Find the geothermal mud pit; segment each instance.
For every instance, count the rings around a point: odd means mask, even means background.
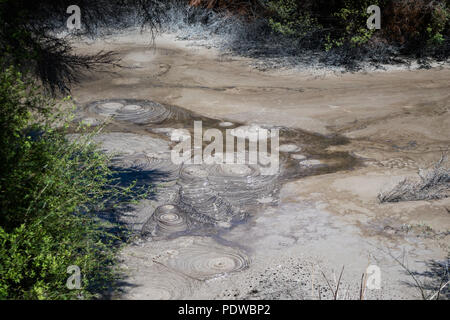
[[[342,144],[346,140],[338,137],[328,138],[293,129],[277,127],[281,132],[279,149],[280,155],[280,165],[277,173],[269,175],[261,173],[259,165],[237,164],[174,164],[171,158],[171,147],[174,143],[169,138],[172,132],[180,128],[193,129],[188,126],[197,120],[212,128],[225,128],[236,136],[246,137],[248,132],[257,130],[261,127],[221,121],[195,115],[179,107],[167,106],[147,100],[125,99],[110,99],[92,102],[80,109],[78,121],[86,123],[92,127],[108,122],[104,130],[112,132],[100,134],[94,138],[101,143],[104,152],[114,153],[113,165],[118,171],[133,170],[129,180],[136,179],[140,185],[154,185],[153,201],[141,203],[136,209],[118,217],[129,226],[146,242],[164,241],[177,248],[165,250],[151,260],[157,270],[164,268],[188,279],[202,281],[247,269],[252,261],[247,254],[237,246],[220,244],[222,240],[220,235],[254,216],[264,207],[278,206],[280,188],[283,182],[300,177],[345,169],[356,164],[356,159],[346,153],[340,152],[332,153],[325,150],[326,146]],[[165,289],[161,285],[167,281],[164,277],[158,281],[155,290],[146,288],[145,298],[169,298],[178,297],[176,290],[179,283]],[[125,126],[128,132],[115,132]],[[159,271],[150,277],[161,277]],[[315,150],[311,155],[307,150]]]
[[[383,207],[375,202],[376,193],[393,178],[410,174],[418,167],[448,144],[448,128],[436,126],[444,135],[443,139],[434,138],[431,132],[412,133],[406,138],[417,142],[413,151],[391,147],[405,145],[405,135],[391,136],[392,143],[374,139],[397,125],[400,133],[404,122],[388,126],[382,121],[393,121],[388,109],[379,109],[380,118],[371,110],[366,112],[340,104],[353,104],[347,97],[364,89],[366,78],[329,80],[298,78],[295,83],[281,75],[256,74],[241,61],[226,61],[212,53],[189,49],[164,38],[157,49],[152,50],[128,37],[86,45],[80,43],[80,50],[112,49],[119,52],[128,66],[112,75],[91,75],[73,91],[78,106],[77,119],[95,127],[107,121],[107,125],[96,138],[105,152],[114,153],[113,166],[125,173],[123,179],[153,186],[151,196],[119,213],[119,219],[133,231],[137,239],[121,253],[125,278],[113,298],[148,299],[238,298],[311,299],[330,298],[331,293],[321,272],[331,279],[346,265],[340,298],[357,299],[361,275],[369,264],[377,264],[382,270],[382,290],[367,291],[366,298],[416,298],[415,288],[408,286],[409,278],[386,252],[399,256],[404,251],[412,258],[411,268],[427,269],[423,261],[443,258],[448,244],[446,229],[450,227],[449,219],[442,211],[448,202],[389,205]],[[169,138],[176,129],[187,129],[193,137],[193,121],[202,121],[203,129],[235,130],[236,135],[260,128],[280,130],[280,171],[275,175],[262,175],[259,165],[226,164],[176,165],[171,160],[171,151],[175,144]],[[444,227],[439,238],[428,239],[409,234],[386,234],[387,227],[429,218],[431,212],[431,224]],[[441,97],[435,102],[438,110],[447,100],[446,88],[431,86],[432,93]],[[335,92],[326,99],[327,118],[323,118],[320,98],[328,84]],[[307,107],[299,113],[292,106],[282,111],[274,109],[295,105],[304,100]],[[372,95],[380,97],[391,89],[383,85]],[[397,95],[392,95],[391,106],[402,99]],[[421,87],[413,82],[410,89],[416,92]],[[411,105],[408,115],[419,112]],[[415,157],[419,153],[427,155],[426,159]],[[345,98],[341,91],[350,92]]]
[[[141,184],[146,183],[155,187],[155,194],[164,194],[164,199],[158,200],[158,206],[150,215],[140,231],[142,236],[154,239],[175,235],[190,234],[214,234],[246,219],[248,215],[258,210],[258,204],[277,205],[280,186],[286,180],[352,167],[357,161],[345,152],[326,152],[325,147],[345,143],[339,138],[327,138],[288,128],[277,128],[280,132],[280,165],[276,173],[269,175],[264,173],[260,165],[231,163],[215,164],[175,164],[171,157],[171,147],[178,142],[169,140],[172,132],[181,128],[193,130],[188,126],[195,121],[202,121],[205,129],[225,127],[222,121],[195,115],[179,107],[167,106],[147,100],[123,99],[109,99],[89,103],[79,114],[79,121],[86,122],[93,126],[108,121],[105,131],[114,131],[126,126],[128,133],[115,132],[103,133],[96,137],[106,152],[117,153],[112,164],[119,169],[133,170],[135,179]],[[233,137],[246,137],[250,131],[256,132],[261,127],[254,125],[250,126],[229,122],[222,131],[228,130]],[[308,150],[314,150],[314,154],[308,154]],[[248,151],[248,141],[246,145]]]

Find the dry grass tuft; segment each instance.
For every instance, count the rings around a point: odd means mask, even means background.
[[[426,170],[419,170],[418,174],[421,180],[408,178],[403,180],[391,190],[379,192],[378,198],[381,203],[389,202],[412,201],[442,199],[450,196],[450,168],[448,164],[447,158],[444,154],[439,161],[430,169]]]

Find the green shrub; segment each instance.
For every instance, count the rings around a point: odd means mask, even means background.
[[[278,32],[285,35],[297,37],[299,38],[304,37],[310,32],[317,28],[317,21],[311,17],[308,13],[302,13],[296,1],[294,0],[273,0],[268,3],[268,7],[274,14],[274,16],[269,18],[269,25],[274,32]]]
[[[146,195],[140,190],[135,190],[132,185],[124,187],[112,178],[113,174],[108,165],[110,157],[98,151],[98,146],[91,141],[93,133],[84,133],[73,142],[66,140],[66,130],[71,120],[70,113],[64,112],[62,106],[40,95],[36,86],[11,67],[0,73],[0,151],[1,157],[0,192],[0,299],[56,299],[91,298],[104,289],[103,285],[113,280],[116,275],[114,268],[114,256],[121,233],[116,233],[117,225],[99,220],[95,213],[106,209],[111,205],[126,201],[139,194]],[[66,289],[67,269],[70,265],[79,265],[82,275],[82,285],[80,290]]]
[[[334,36],[340,40],[337,40],[338,44],[342,44],[348,42],[353,46],[360,46],[368,42],[377,30],[369,30],[367,27],[367,20],[371,14],[367,12],[367,8],[371,5],[380,5],[380,1],[374,0],[354,1],[356,0],[345,0],[342,8],[341,8],[333,15],[338,18],[338,29],[344,30],[341,36],[336,35]]]
[[[329,50],[337,47],[354,48],[361,47],[374,42],[381,42],[407,48],[409,53],[419,52],[425,48],[431,48],[445,44],[448,40],[450,28],[450,6],[449,1],[417,0],[317,0],[270,0],[266,3],[270,13],[268,20],[269,25],[274,32],[304,41],[306,36],[311,36],[311,31],[315,31],[313,40],[322,44],[322,49]],[[372,13],[367,13],[367,8],[372,5],[378,5],[381,9],[381,30],[368,30],[367,25],[367,20]]]
[[[273,31],[299,39],[308,36],[315,32],[314,37],[319,33],[319,42],[323,43],[324,49],[328,51],[332,48],[341,46],[347,43],[356,46],[362,45],[369,41],[375,31],[367,29],[366,24],[369,15],[366,9],[371,5],[378,5],[380,1],[372,0],[357,1],[355,0],[333,1],[285,0],[272,0],[267,3],[271,13],[269,20],[269,25]]]
[[[450,7],[449,7],[443,3],[438,3],[433,7],[431,15],[431,21],[427,29],[428,37],[428,45],[441,45],[445,42],[444,34],[446,28],[450,22]]]
[[[417,47],[433,46],[442,44],[445,40],[444,34],[449,32],[450,9],[449,4],[444,1],[420,0],[402,0],[400,1],[389,1],[384,11],[383,36],[390,42],[405,45],[411,44]]]

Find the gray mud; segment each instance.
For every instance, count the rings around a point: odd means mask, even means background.
[[[277,205],[279,191],[282,184],[293,179],[351,168],[357,164],[357,160],[346,152],[328,152],[327,147],[335,145],[341,145],[347,142],[345,138],[337,136],[328,137],[309,133],[301,130],[281,127],[265,127],[269,129],[276,128],[280,130],[280,167],[275,175],[263,175],[259,165],[237,164],[188,164],[175,165],[171,160],[170,151],[174,145],[169,136],[176,129],[185,129],[193,134],[193,122],[202,120],[203,130],[211,128],[220,128],[225,138],[227,129],[235,136],[244,135],[258,126],[235,123],[224,123],[220,120],[201,116],[180,107],[165,105],[147,100],[125,99],[108,99],[88,103],[79,109],[77,121],[87,121],[93,126],[104,124],[103,133],[95,138],[101,145],[105,152],[114,153],[113,166],[121,171],[130,170],[129,177],[121,177],[127,181],[137,180],[139,185],[154,186],[154,198],[149,208],[143,207],[138,209],[140,230],[132,229],[139,232],[140,236],[154,240],[183,235],[217,235],[221,230],[230,228],[244,221],[263,206]],[[125,223],[131,223],[129,215],[125,215]],[[246,147],[248,152],[249,145],[247,141]]]

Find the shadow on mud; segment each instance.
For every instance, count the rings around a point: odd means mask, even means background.
[[[431,260],[426,262],[425,263],[427,269],[422,272],[407,270],[404,271],[412,277],[411,281],[404,282],[405,284],[418,290],[423,300],[450,300],[450,276],[449,272],[450,254],[449,252],[447,259],[442,261]]]

